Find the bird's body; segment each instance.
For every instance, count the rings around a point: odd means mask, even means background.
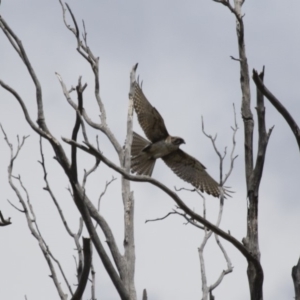
[[[149,156],[150,157],[155,159],[164,157],[165,156],[177,150],[178,150],[180,144],[175,144],[171,141],[170,137],[169,137],[164,140],[163,140],[153,143],[148,144],[142,151],[148,154]]]
[[[184,139],[169,135],[164,123],[163,119],[159,113],[149,102],[144,95],[138,83],[135,83],[135,90],[133,100],[139,123],[150,141],[146,140],[135,132],[133,134],[133,140],[131,150],[131,171],[140,175],[146,175],[151,176],[155,165],[156,159],[161,158],[173,171],[177,175],[182,179],[190,183],[198,189],[214,196],[218,197],[223,189],[219,185],[205,170],[206,168],[197,160],[180,149],[180,145],[185,143]]]

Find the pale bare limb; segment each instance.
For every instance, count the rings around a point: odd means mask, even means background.
[[[234,111],[234,127],[231,127],[233,131],[233,142],[230,159],[230,167],[228,172],[223,180],[223,163],[226,156],[227,147],[225,147],[224,155],[221,155],[220,151],[217,149],[216,142],[217,134],[213,139],[212,135],[206,133],[204,127],[204,121],[202,116],[201,115],[202,125],[202,131],[205,136],[210,139],[214,149],[219,158],[220,179],[220,184],[222,187],[229,177],[232,171],[234,166],[234,162],[238,155],[234,156],[235,146],[236,146],[236,142],[235,138],[238,127],[236,121],[236,117],[235,108],[233,105]],[[232,193],[232,192],[226,189],[226,192]],[[229,197],[231,195],[225,194]]]
[[[190,224],[200,229],[204,230],[204,227],[198,224],[186,214],[180,213],[180,212],[176,210],[172,210],[174,211],[170,212],[163,217],[159,218],[151,219],[146,220],[145,223],[159,221],[163,220],[167,218],[171,215],[179,215],[183,217],[188,222],[185,224]]]
[[[213,232],[214,231],[208,231],[206,226],[205,228],[204,226],[204,236],[201,244],[199,248],[198,249],[199,258],[200,262],[201,282],[202,292],[202,298],[203,300],[207,300],[209,289],[208,291],[207,281],[205,264],[204,255],[204,249],[207,243]],[[205,197],[201,197],[203,198],[203,218],[206,219],[206,201]]]
[[[52,278],[59,295],[60,299],[65,300],[67,299],[67,295],[63,291],[57,277],[55,269],[52,263],[52,258],[49,249],[45,243],[38,229],[35,215],[33,209],[32,204],[31,206],[29,195],[21,180],[20,176],[16,177],[21,185],[22,188],[26,194],[27,198],[27,206],[18,188],[14,184],[12,179],[13,163],[17,156],[21,148],[24,143],[26,138],[24,136],[22,144],[18,144],[18,149],[14,155],[13,150],[13,146],[9,141],[2,127],[1,128],[4,133],[6,142],[10,149],[11,154],[10,157],[10,162],[8,168],[8,175],[9,183],[18,198],[20,202],[26,217],[28,226],[31,233],[36,238],[47,262],[51,273],[51,278]]]
[[[29,136],[29,135],[27,136],[23,136],[21,143],[20,144],[19,136],[17,136],[17,141],[18,143],[16,152],[11,158],[11,164],[13,164],[19,153],[21,149],[24,145],[26,140]],[[13,146],[9,141],[5,131],[4,130],[2,125],[0,122],[0,128],[4,136],[4,140],[5,140],[10,149],[11,153],[13,153]]]
[[[102,198],[105,194],[108,188],[108,187],[112,182],[116,180],[116,178],[115,177],[111,177],[113,178],[109,181],[106,181],[105,187],[101,194],[100,195],[98,201],[98,211],[100,211],[100,203]]]
[[[61,265],[58,259],[55,258],[50,249],[50,248],[44,239],[38,226],[37,220],[32,204],[31,205],[29,194],[21,179],[21,178],[20,174],[18,177],[13,177],[16,178],[19,182],[19,183],[26,195],[28,208],[32,217],[32,221],[40,238],[44,244],[45,247],[48,253],[53,260],[57,265],[62,275],[71,295],[73,295],[73,292]]]
[[[47,133],[48,129],[45,122],[45,118],[43,108],[42,95],[42,91],[41,86],[34,70],[28,58],[25,50],[21,42],[12,30],[0,15],[0,27],[8,38],[10,42],[16,51],[20,56],[26,67],[34,83],[36,90],[36,98],[37,102],[38,114],[37,122],[44,132]],[[4,84],[0,81],[0,83],[5,89],[9,90],[9,87]],[[31,120],[33,126],[32,127],[38,130]]]
[[[95,79],[95,83],[94,92],[96,100],[100,110],[101,115],[100,116],[101,124],[93,123],[87,115],[84,108],[82,114],[86,122],[92,127],[103,132],[108,138],[114,147],[119,156],[122,156],[122,148],[111,131],[107,124],[106,119],[107,119],[106,114],[105,108],[100,96],[99,70],[99,58],[94,56],[91,50],[87,45],[86,35],[87,35],[86,31],[84,26],[84,44],[80,39],[80,34],[78,25],[70,7],[66,5],[69,12],[73,21],[75,28],[72,27],[66,23],[65,18],[65,14],[66,10],[63,5],[61,1],[60,2],[63,10],[64,20],[66,27],[75,35],[77,42],[77,50],[89,63],[93,71]],[[71,99],[67,99],[71,106],[76,110],[76,106]],[[59,79],[61,84],[62,84],[61,76]]]
[[[124,277],[124,282],[128,289],[133,300],[137,299],[134,280],[135,268],[135,251],[134,228],[134,195],[132,190],[131,192],[130,181],[126,179],[128,178],[122,177],[122,196],[124,211],[124,259],[127,267],[122,270],[121,277]],[[130,75],[130,81],[128,103],[127,122],[127,126],[126,139],[123,152],[121,159],[121,165],[128,174],[130,172],[131,160],[131,148],[133,132],[132,130],[133,124],[133,104],[134,86],[136,79],[136,71],[139,64],[135,64],[132,68]]]
[[[85,168],[84,170],[84,174],[82,183],[82,187],[85,188],[86,183],[88,176],[94,172],[98,167],[100,163],[100,160],[96,159],[95,162],[94,166],[89,170],[87,172]]]
[[[223,184],[225,183],[231,174],[233,170],[234,166],[234,162],[238,155],[234,155],[236,144],[236,134],[238,129],[239,129],[237,124],[236,117],[235,105],[233,103],[234,119],[234,126],[231,127],[233,131],[232,142],[232,148],[230,158],[230,166],[229,170],[225,176],[224,181],[223,179]]]
[[[222,281],[225,275],[229,274],[228,273],[232,272],[233,268],[229,257],[227,253],[219,240],[218,236],[219,235],[215,234],[216,241],[223,254],[227,264],[227,269],[221,272],[221,274],[214,284],[208,286],[207,283],[205,267],[204,254],[204,249],[207,243],[213,232],[211,231],[208,232],[206,227],[205,226],[204,231],[205,233],[201,244],[198,250],[200,262],[201,277],[202,283],[202,299],[204,300],[209,298],[207,297],[212,297],[212,292]],[[219,211],[216,226],[219,227],[222,218],[224,202],[222,198],[221,197],[220,202]],[[204,197],[203,206],[203,214],[205,218],[206,207],[205,203],[205,199]]]
[[[164,216],[159,218],[151,219],[146,220],[145,223],[152,222],[154,222],[164,220],[170,216],[171,215],[177,214],[176,211],[171,212],[168,213]]]
[[[210,294],[222,281],[225,275],[226,275],[233,271],[233,267],[230,259],[225,249],[221,243],[219,239],[218,235],[215,234],[215,238],[217,243],[221,250],[223,254],[227,264],[227,269],[222,271],[219,277],[214,284],[213,284],[209,286],[209,290]]]

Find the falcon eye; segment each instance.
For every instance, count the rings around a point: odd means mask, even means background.
[[[175,145],[179,145],[185,143],[185,141],[181,138],[177,138],[174,142]]]

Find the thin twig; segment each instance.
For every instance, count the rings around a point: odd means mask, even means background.
[[[114,181],[117,179],[114,177],[112,177],[112,179],[108,181],[106,181],[105,187],[101,194],[100,195],[98,201],[98,211],[100,211],[100,203],[102,198],[105,194],[107,190],[109,185]]]
[[[1,211],[0,212],[0,226],[6,226],[11,224],[11,218],[5,219]]]
[[[94,166],[89,170],[87,172],[85,168],[84,170],[84,174],[82,184],[82,186],[84,189],[87,181],[88,176],[94,172],[95,172],[98,167],[100,163],[100,161],[101,160],[97,159],[96,158]]]

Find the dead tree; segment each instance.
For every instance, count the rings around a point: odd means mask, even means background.
[[[263,300],[263,270],[260,264],[259,233],[258,224],[259,200],[259,187],[262,176],[266,152],[268,141],[272,131],[272,127],[267,133],[265,122],[265,111],[263,95],[258,89],[256,95],[256,105],[258,124],[258,147],[256,161],[254,161],[253,140],[254,121],[251,109],[250,78],[245,45],[244,24],[243,20],[242,7],[244,0],[234,0],[234,6],[232,6],[229,0],[212,0],[227,7],[234,15],[236,19],[236,28],[238,43],[239,58],[230,57],[234,60],[238,61],[240,65],[240,82],[242,94],[242,98],[241,111],[244,124],[245,166],[248,204],[247,223],[247,234],[243,241],[243,243],[249,252],[256,258],[256,262],[248,261],[248,267],[247,272],[251,298],[253,300]],[[264,69],[259,76],[263,81],[264,73]]]
[[[22,109],[27,122],[34,131],[42,138],[49,142],[55,154],[55,158],[65,173],[69,181],[71,187],[73,199],[76,206],[81,215],[92,242],[121,299],[126,300],[136,300],[136,294],[134,280],[135,263],[134,230],[133,222],[134,210],[134,200],[129,181],[122,178],[122,196],[124,207],[124,255],[122,255],[118,247],[111,229],[104,217],[98,211],[86,193],[84,186],[79,180],[78,176],[77,149],[76,145],[71,147],[71,159],[69,159],[58,139],[52,134],[47,125],[43,105],[42,87],[37,76],[24,47],[21,41],[4,19],[0,16],[0,27],[28,70],[36,91],[37,113],[37,125],[32,119],[25,103],[21,95],[12,87],[1,80],[0,85],[15,97]],[[65,23],[67,27],[75,35],[77,44],[77,50],[84,59],[89,63],[94,75],[95,81],[94,91],[96,100],[101,114],[100,123],[93,122],[88,116],[84,109],[83,94],[87,84],[82,85],[80,77],[75,90],[78,103],[74,103],[70,94],[74,89],[68,90],[59,74],[57,76],[62,87],[64,95],[76,113],[76,120],[71,137],[73,141],[77,140],[78,133],[81,127],[83,136],[86,142],[89,142],[85,127],[85,122],[93,128],[102,132],[109,139],[118,155],[120,164],[123,169],[129,172],[130,162],[130,148],[132,136],[132,109],[131,100],[132,90],[129,91],[129,107],[127,125],[127,137],[124,149],[117,140],[112,132],[106,122],[106,114],[104,106],[100,96],[99,79],[99,60],[92,52],[87,43],[85,27],[82,40],[80,36],[79,28],[71,10],[67,5],[67,10],[60,1],[63,11],[64,19],[66,22],[65,15],[68,9],[73,21],[74,28]],[[97,223],[106,237],[107,242],[113,261],[109,257],[99,236],[92,221]],[[137,65],[132,68],[131,77],[131,84],[130,89],[132,89],[132,84],[135,80],[135,72]],[[86,271],[84,266],[80,277],[86,281]],[[80,289],[75,299],[79,299],[82,292]],[[62,299],[64,299],[64,293],[59,291]]]

